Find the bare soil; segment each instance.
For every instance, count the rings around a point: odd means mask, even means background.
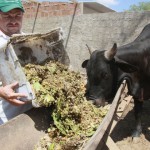
[[[129,110],[126,116],[120,121],[119,122],[114,129],[111,135],[112,138],[120,150],[150,150],[150,100],[144,102],[143,110],[142,123],[143,130],[141,135],[140,137],[133,140],[132,141],[131,135],[134,129],[135,125],[134,113],[133,108],[134,105],[133,102],[130,103],[128,108]],[[104,148],[107,149],[109,148]]]

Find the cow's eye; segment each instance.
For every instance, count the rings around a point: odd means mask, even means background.
[[[104,79],[108,79],[109,77],[108,73],[104,72],[102,74],[102,78]]]

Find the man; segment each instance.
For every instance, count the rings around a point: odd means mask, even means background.
[[[24,10],[22,5],[21,0],[0,0],[0,47],[3,47],[4,44],[5,46],[10,37],[14,34],[21,34],[22,21],[23,17]],[[14,91],[18,86],[18,82],[16,82],[9,85],[3,86],[1,84],[0,89],[0,124],[2,124],[6,122],[10,119],[32,108],[32,106],[30,103],[26,103],[22,101],[19,100],[19,98],[24,97],[26,97],[26,95],[22,93],[15,93]]]

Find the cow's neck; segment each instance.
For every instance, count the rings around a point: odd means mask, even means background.
[[[115,64],[115,60],[114,59],[110,61],[110,68],[113,75],[113,81],[112,88],[112,92],[111,97],[114,97],[117,91],[119,85],[118,78],[118,68]]]
[[[115,65],[115,60],[114,59],[110,61],[110,68],[113,75],[113,78],[112,91],[111,97],[114,97],[119,87],[123,80],[126,80],[129,88],[131,88],[131,79],[129,75],[130,74],[125,73],[121,70]]]
[[[143,64],[145,62],[142,62],[146,59],[148,61],[150,61],[148,56],[150,56],[150,47],[149,42],[150,44],[150,39],[148,39],[144,41],[135,41],[129,44],[119,47],[118,48],[116,56],[120,59],[121,59],[129,63],[139,67],[139,64]],[[143,47],[142,47],[138,45],[143,45]],[[143,68],[143,65],[142,66]]]
[[[128,81],[127,82],[128,88],[130,91],[132,83],[132,78],[130,74],[124,72],[118,68],[118,77],[117,82],[118,80],[118,87],[122,82],[124,80]]]

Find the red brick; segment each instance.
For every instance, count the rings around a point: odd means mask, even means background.
[[[44,17],[48,17],[48,13],[46,13],[45,12]]]
[[[52,7],[54,6],[49,6],[48,9],[48,11],[52,11]]]
[[[37,7],[38,6],[38,2],[33,2],[33,6]]]
[[[50,3],[45,1],[40,4],[42,5],[48,5]]]
[[[48,16],[53,16],[54,14],[54,12],[48,12]]]
[[[44,14],[46,13],[42,12],[40,13],[42,18],[43,16],[44,18]]]
[[[65,5],[63,4],[61,4],[61,5],[61,10],[65,10],[67,7],[66,3]]]
[[[62,3],[62,5],[67,5],[67,3]]]
[[[40,5],[39,10],[41,13],[44,9],[44,7],[42,6],[41,7]]]
[[[60,11],[54,11],[53,15],[56,16],[61,16],[62,12]]]
[[[68,15],[68,11],[64,10],[62,10],[62,15],[65,16],[63,15]]]
[[[26,18],[30,18],[31,16],[32,15],[28,14],[27,13]]]
[[[49,2],[49,6],[53,6],[54,2]]]

